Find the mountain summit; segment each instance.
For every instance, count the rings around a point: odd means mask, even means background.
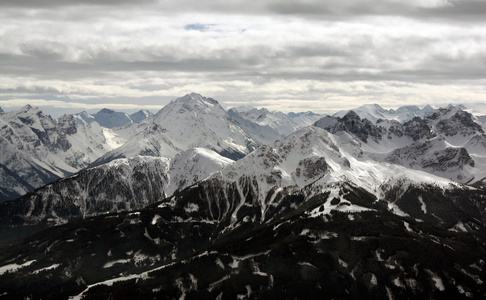
[[[142,155],[162,156],[171,158],[176,154],[188,149],[200,147],[209,149],[231,159],[240,159],[256,148],[256,144],[243,130],[239,124],[235,123],[216,100],[204,97],[196,93],[192,93],[173,100],[158,112],[154,117],[153,122],[142,132],[128,140],[124,145],[100,158],[95,165],[108,162],[113,159]]]
[[[105,152],[112,149],[104,134],[104,130],[97,124],[77,124],[73,115],[65,115],[57,120],[45,114],[38,108],[27,105],[17,111],[12,111],[0,114],[0,164],[4,176],[0,177],[0,201],[14,198],[57,179],[73,173],[85,167]]]
[[[168,137],[175,146],[184,150],[197,147],[207,148],[215,151],[222,155],[232,159],[238,159],[243,157],[256,148],[256,145],[237,123],[233,122],[228,114],[217,101],[211,98],[207,98],[195,93],[191,93],[180,98],[173,100],[155,115],[154,119],[154,123],[165,129]]]

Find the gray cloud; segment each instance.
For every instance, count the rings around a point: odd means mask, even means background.
[[[173,1],[161,0],[146,0],[134,2],[130,0],[108,0],[104,1],[88,0],[27,0],[23,1],[5,0],[0,3],[0,7],[32,9],[78,7],[109,7],[118,8],[122,7],[137,8],[149,6],[153,9],[157,9],[162,13],[184,13],[207,12],[219,14],[223,13],[261,15],[275,14],[288,15],[350,16],[371,15],[388,15],[416,17],[440,17],[483,16],[486,3],[481,0],[424,0],[402,1],[378,0],[353,0],[336,2],[332,0],[306,0],[302,1],[282,0],[264,0],[249,4],[242,0],[214,0],[210,1],[186,0]]]
[[[47,8],[60,7],[83,6],[89,5],[104,6],[117,6],[125,4],[138,5],[150,3],[155,3],[155,1],[149,0],[142,0],[135,3],[130,0],[106,0],[102,1],[92,0],[27,0],[23,1],[9,0],[1,0],[0,6],[8,7],[33,8]]]
[[[261,106],[265,104],[284,110],[296,109],[300,105],[302,110],[331,111],[355,106],[364,102],[375,102],[392,107],[404,102],[416,104],[451,102],[460,99],[465,103],[480,103],[485,92],[486,36],[485,25],[486,2],[474,0],[428,0],[394,1],[386,0],[316,1],[268,0],[249,5],[241,0],[219,1],[147,1],[135,3],[131,1],[7,1],[0,2],[0,71],[0,101],[2,106],[12,106],[21,99],[83,103],[96,106],[105,103],[125,105],[157,105],[188,92],[199,92],[216,98],[230,105],[248,103]]]

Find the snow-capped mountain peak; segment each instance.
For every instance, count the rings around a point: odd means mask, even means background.
[[[0,116],[0,137],[1,153],[0,164],[18,176],[21,180],[21,186],[30,186],[37,188],[59,178],[73,173],[85,167],[106,152],[114,148],[105,135],[108,130],[95,123],[91,125],[71,115],[64,115],[57,120],[45,114],[38,108],[27,105],[17,111],[11,111]]]
[[[270,111],[265,108],[257,108],[245,106],[241,107],[236,107],[229,110],[229,113],[234,120],[239,123],[250,136],[256,141],[261,144],[266,144],[271,145],[277,140],[281,139],[296,131],[298,129],[312,124],[320,118],[320,116],[311,112],[305,113],[297,113],[287,114],[277,111]]]
[[[230,165],[210,177],[205,181],[217,180],[219,184],[235,186],[240,193],[252,193],[253,203],[261,208],[261,220],[265,219],[266,211],[271,210],[276,193],[285,189],[287,193],[303,191],[308,198],[339,185],[345,182],[361,188],[383,200],[384,186],[391,186],[399,182],[406,182],[410,184],[432,184],[445,188],[455,185],[452,181],[422,172],[408,169],[401,166],[378,162],[363,157],[358,159],[355,154],[359,145],[344,142],[335,136],[320,128],[311,126],[299,130],[292,134],[282,141],[275,144],[275,147],[267,146],[262,146],[244,158]]]
[[[366,104],[351,110],[355,111],[362,119],[367,119],[374,123],[381,119],[395,120],[401,123],[408,121],[417,116],[422,118],[429,113],[433,111],[433,108],[429,105],[428,105],[421,109],[419,107],[411,105],[409,106],[403,106],[395,110],[391,109],[387,110],[377,104]],[[349,110],[344,110],[338,112],[334,114],[334,117],[343,117]]]
[[[317,121],[315,125],[325,129],[345,139],[354,139],[362,143],[362,147],[368,157],[380,161],[384,161],[405,166],[414,169],[423,170],[443,177],[461,182],[474,182],[485,177],[485,148],[480,146],[486,144],[486,136],[482,127],[471,114],[458,107],[451,106],[432,111],[422,118],[417,116],[402,124],[392,120],[378,120],[375,125],[366,119],[360,119],[356,113],[352,111],[347,112],[343,117],[327,117]],[[413,110],[408,106],[408,112]]]
[[[91,123],[95,121],[95,117],[87,112],[85,111],[82,112],[74,115],[73,115],[76,121],[76,123],[80,123],[86,125]]]
[[[188,149],[198,147],[202,147],[211,149],[225,156],[233,158],[241,158],[255,148],[255,143],[251,140],[237,123],[233,122],[228,114],[218,102],[211,98],[207,98],[195,93],[191,93],[180,98],[173,100],[156,114],[154,118],[154,123],[157,124],[167,132],[167,136],[176,147],[180,149]]]
[[[216,100],[193,93],[173,100],[152,117],[144,125],[145,129],[130,138],[120,147],[100,157],[92,166],[108,162],[113,159],[138,155],[161,156],[171,158],[182,151],[200,147],[213,150],[226,157],[233,159],[238,159],[243,157],[254,149],[256,145],[237,123],[233,122],[227,113]]]
[[[233,160],[226,158],[211,150],[203,148],[193,148],[176,155],[171,161],[170,168],[171,185],[167,190],[167,195],[172,195],[176,190],[180,190],[192,184],[204,179],[214,172],[222,169],[226,166],[234,162]]]
[[[37,226],[79,218],[87,218],[55,227],[0,248],[0,293],[10,298],[48,298],[54,296],[73,299],[145,295],[155,298],[318,298],[413,298],[421,294],[434,298],[477,298],[482,296],[485,273],[486,214],[484,210],[484,192],[423,172],[374,160],[360,153],[365,145],[370,149],[383,143],[395,144],[406,141],[418,146],[407,153],[414,155],[430,145],[425,162],[434,164],[439,155],[448,163],[454,158],[467,159],[467,153],[445,134],[452,127],[466,128],[470,118],[461,112],[439,111],[438,117],[424,120],[418,117],[404,124],[388,120],[375,124],[350,111],[341,118],[328,117],[318,123],[336,131],[336,135],[314,125],[298,130],[270,146],[264,145],[234,163],[211,150],[200,148],[189,149],[170,158],[138,156],[116,160],[101,166],[84,170],[0,207],[0,224],[9,229],[16,225],[29,224]],[[174,113],[147,126],[136,138],[146,144],[166,143],[183,145],[180,136],[188,140],[199,134],[214,144],[236,136],[235,131],[225,131],[233,125],[221,121],[218,104],[190,97],[185,101],[173,101],[169,107]],[[481,150],[484,134],[476,132],[471,141]],[[73,123],[73,118],[66,116],[58,122]],[[177,131],[179,126],[190,132]]]
[[[148,118],[152,115],[151,112],[145,109],[143,109],[130,115],[130,119],[135,123],[139,123]]]
[[[191,93],[179,98],[173,100],[168,104],[160,111],[155,115],[155,123],[163,124],[167,123],[167,119],[176,119],[180,117],[189,113],[188,117],[190,118],[197,117],[198,114],[212,114],[221,117],[225,115],[225,111],[216,100],[209,98],[203,97],[202,95],[195,93]]]

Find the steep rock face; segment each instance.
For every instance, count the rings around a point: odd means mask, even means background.
[[[0,247],[0,292],[11,297],[56,298],[124,297],[199,298],[299,298],[340,299],[365,298],[468,298],[481,296],[486,275],[485,196],[483,192],[463,187],[450,181],[425,173],[391,165],[351,157],[343,143],[322,129],[310,127],[296,132],[273,147],[265,146],[200,182],[140,211],[102,216],[54,227],[19,242]]]
[[[422,170],[454,180],[459,181],[466,181],[471,178],[464,178],[462,174],[466,173],[468,167],[475,167],[475,163],[473,159],[465,148],[447,147],[442,139],[430,140],[424,142],[414,143],[408,146],[394,150],[385,156],[384,161],[392,163],[402,165],[409,168]]]
[[[156,199],[161,199],[165,198],[164,190],[169,183],[168,173],[170,160],[161,158],[154,158],[149,161],[145,158],[139,157],[137,158],[113,161],[110,165],[101,166],[97,168],[85,169],[73,176],[62,179],[13,201],[6,202],[2,206],[0,212],[0,220],[2,226],[35,225],[45,222],[56,224],[64,223],[69,220],[87,217],[104,213],[131,210],[145,206],[151,203]]]
[[[477,133],[484,133],[482,127],[474,121],[471,114],[460,109],[452,106],[446,109],[441,108],[426,116],[425,120],[433,126],[437,134],[441,134],[447,136],[454,136],[458,135],[466,137],[473,135]]]
[[[331,116],[316,122],[315,125],[318,127],[325,129],[333,134],[345,131],[350,133],[356,136],[360,140],[366,143],[369,137],[370,138],[376,141],[382,138],[383,130],[366,119],[361,119],[354,111],[350,111],[341,118],[334,119]]]
[[[210,150],[198,148],[185,151],[172,159],[157,157],[143,157],[139,156],[128,159],[119,159],[98,167],[83,170],[73,176],[64,178],[13,201],[7,202],[0,206],[0,228],[7,228],[12,226],[45,225],[61,224],[71,220],[109,213],[139,209],[172,195],[177,190],[181,190],[207,177],[212,173],[221,169],[234,161],[223,157]]]
[[[34,189],[30,184],[25,181],[6,167],[0,164],[0,204],[10,199],[14,199]]]
[[[428,125],[426,121],[418,117],[414,117],[413,119],[403,124],[403,127],[402,125],[404,135],[411,137],[414,142],[420,140],[433,138],[435,136],[431,129]]]
[[[486,177],[486,152],[484,132],[481,126],[475,122],[472,115],[450,105],[448,108],[435,110],[424,118],[416,117],[402,124],[387,120],[377,120],[376,125],[366,120],[361,120],[356,113],[350,112],[342,118],[328,117],[321,119],[314,125],[323,128],[345,139],[353,138],[361,143],[367,156],[376,160],[398,164],[411,168],[425,171],[464,183],[468,182],[472,183],[476,180]]]
[[[373,140],[382,139],[382,133],[380,129],[372,124],[371,122],[366,119],[361,120],[355,112],[351,111],[345,115],[342,119],[343,124],[347,130],[358,137],[361,140],[366,142],[370,136]]]
[[[90,125],[76,124],[74,116],[64,115],[58,121],[44,114],[37,108],[26,106],[20,110],[0,114],[0,142],[2,155],[0,159],[0,163],[23,181],[34,188],[38,187],[83,168],[100,156],[113,148],[107,141],[103,129],[96,124]],[[8,188],[2,184],[2,188]],[[21,196],[18,192],[15,196]],[[20,186],[25,184],[19,182]]]

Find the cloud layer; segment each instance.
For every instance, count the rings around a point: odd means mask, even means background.
[[[386,107],[395,107],[407,104],[432,104],[461,103],[480,110],[486,94],[486,30],[486,2],[481,0],[416,0],[410,1],[386,0],[320,1],[260,1],[251,5],[240,0],[214,1],[147,1],[135,3],[131,1],[57,1],[52,0],[12,1],[0,2],[0,106],[6,108],[19,106],[30,99],[51,107],[62,106],[77,109],[94,109],[104,105],[114,108],[162,107],[171,99],[189,92],[197,92],[217,99],[226,107],[247,104],[288,111],[313,110],[319,112],[330,112],[367,103],[378,103]]]

